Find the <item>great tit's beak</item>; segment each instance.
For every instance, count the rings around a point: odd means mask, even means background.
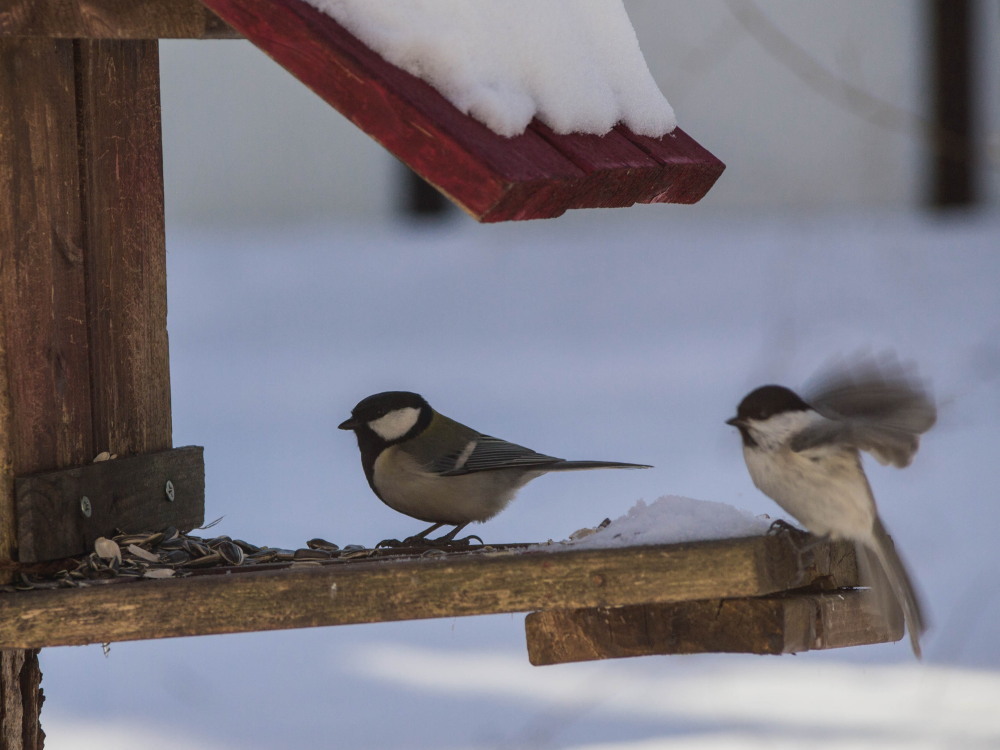
[[[742,424],[738,417],[734,417],[726,420],[726,424],[732,426],[738,427]]]
[[[354,430],[361,424],[355,420],[353,416],[338,425],[338,429],[345,430]]]

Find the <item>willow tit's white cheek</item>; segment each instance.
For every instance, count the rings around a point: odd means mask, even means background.
[[[791,437],[818,421],[823,421],[823,417],[811,409],[779,413],[763,420],[749,420],[749,427],[753,438],[763,450],[774,451],[781,449]]]
[[[368,423],[369,428],[385,441],[390,442],[398,440],[407,434],[416,424],[420,415],[420,410],[414,407],[404,407],[390,412]]]

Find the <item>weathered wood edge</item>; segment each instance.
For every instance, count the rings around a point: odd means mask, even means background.
[[[139,532],[171,526],[187,531],[204,523],[204,470],[203,447],[189,446],[15,478],[15,488],[18,528],[18,560],[23,563],[57,559],[86,553],[99,536],[112,536],[116,530]],[[88,515],[81,510],[82,497],[87,497]],[[166,481],[171,481],[171,494],[167,496]]]
[[[842,560],[851,553],[839,544],[817,544],[816,565],[800,565],[800,556],[786,538],[768,536],[673,545],[592,550],[538,551],[448,556],[395,561],[303,566],[286,570],[148,581],[109,586],[0,594],[0,647],[44,647],[90,643],[543,610],[601,607],[691,600],[760,596],[806,585],[830,574],[823,560]]]
[[[742,599],[723,599],[563,611],[554,610],[529,614],[524,620],[529,660],[535,666],[614,658],[669,654],[724,653],[782,654],[899,641],[904,635],[903,621],[900,611],[884,612],[878,608],[879,597],[866,590],[849,589],[823,593],[816,592]]]
[[[35,37],[89,39],[157,39],[161,38],[194,39],[241,39],[239,34],[197,0],[58,0],[0,0],[0,37]]]

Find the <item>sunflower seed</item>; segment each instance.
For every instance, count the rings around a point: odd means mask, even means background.
[[[332,552],[338,551],[341,547],[324,539],[320,538],[315,538],[307,541],[307,547],[311,549],[322,550],[326,550]]]

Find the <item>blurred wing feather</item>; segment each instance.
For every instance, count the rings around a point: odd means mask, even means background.
[[[919,435],[931,428],[936,420],[936,407],[924,384],[890,354],[877,359],[871,356],[829,367],[811,383],[806,393],[806,401],[819,413],[827,419],[796,438],[791,448],[798,451],[825,443],[836,442],[869,452],[881,463],[905,468],[919,447]]]

